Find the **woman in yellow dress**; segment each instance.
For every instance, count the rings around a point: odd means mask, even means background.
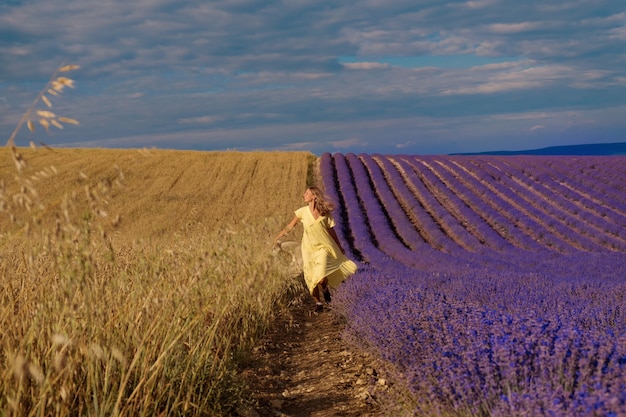
[[[357,269],[356,264],[345,256],[345,252],[341,245],[333,228],[335,223],[332,217],[333,206],[325,197],[322,191],[317,187],[309,187],[303,195],[304,201],[307,205],[295,211],[295,216],[291,221],[275,238],[275,244],[283,236],[293,229],[300,220],[304,229],[301,246],[304,278],[307,286],[316,303],[315,312],[319,312],[323,310],[320,294],[321,287],[325,302],[330,304],[331,298],[329,287],[335,288],[349,276],[355,273]]]

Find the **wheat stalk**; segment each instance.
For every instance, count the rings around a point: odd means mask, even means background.
[[[15,147],[15,137],[25,122],[28,128],[31,132],[35,132],[35,126],[34,119],[38,117],[37,122],[48,131],[51,125],[61,129],[63,128],[62,122],[76,125],[80,123],[76,120],[71,118],[58,116],[53,112],[46,110],[34,110],[41,102],[48,108],[52,108],[52,103],[47,95],[56,96],[61,94],[66,87],[74,88],[74,80],[63,76],[59,76],[59,74],[78,69],[79,65],[61,65],[53,74],[45,86],[39,93],[31,105],[23,115],[8,140],[6,146]]]

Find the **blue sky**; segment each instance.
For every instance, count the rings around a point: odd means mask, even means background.
[[[55,69],[62,63],[81,65],[72,75],[77,87],[52,100],[54,113],[79,120],[82,124],[59,130],[21,130],[16,143],[25,146],[31,141],[66,147],[149,148],[212,150],[308,150],[316,153],[331,152],[430,154],[530,149],[562,145],[626,141],[626,3],[622,0],[474,0],[470,1],[404,0],[331,1],[323,0],[177,0],[6,0],[0,4],[0,132],[8,139],[18,120]]]

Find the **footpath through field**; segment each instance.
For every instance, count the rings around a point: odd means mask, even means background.
[[[383,416],[378,400],[388,389],[386,378],[380,374],[379,368],[367,354],[352,350],[341,337],[344,325],[331,310],[316,314],[310,313],[312,305],[303,298],[296,300],[288,311],[282,312],[275,322],[274,326],[254,350],[252,362],[243,372],[253,392],[254,409],[249,410],[247,417],[266,416],[302,417],[341,416]]]

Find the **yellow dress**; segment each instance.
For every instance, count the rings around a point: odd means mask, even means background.
[[[307,205],[295,211],[296,216],[301,220],[304,229],[301,246],[304,278],[308,288],[311,293],[324,277],[328,277],[328,283],[331,288],[335,288],[349,276],[356,272],[358,266],[343,254],[329,232],[330,228],[334,227],[335,223],[331,216],[319,216],[316,220]]]

